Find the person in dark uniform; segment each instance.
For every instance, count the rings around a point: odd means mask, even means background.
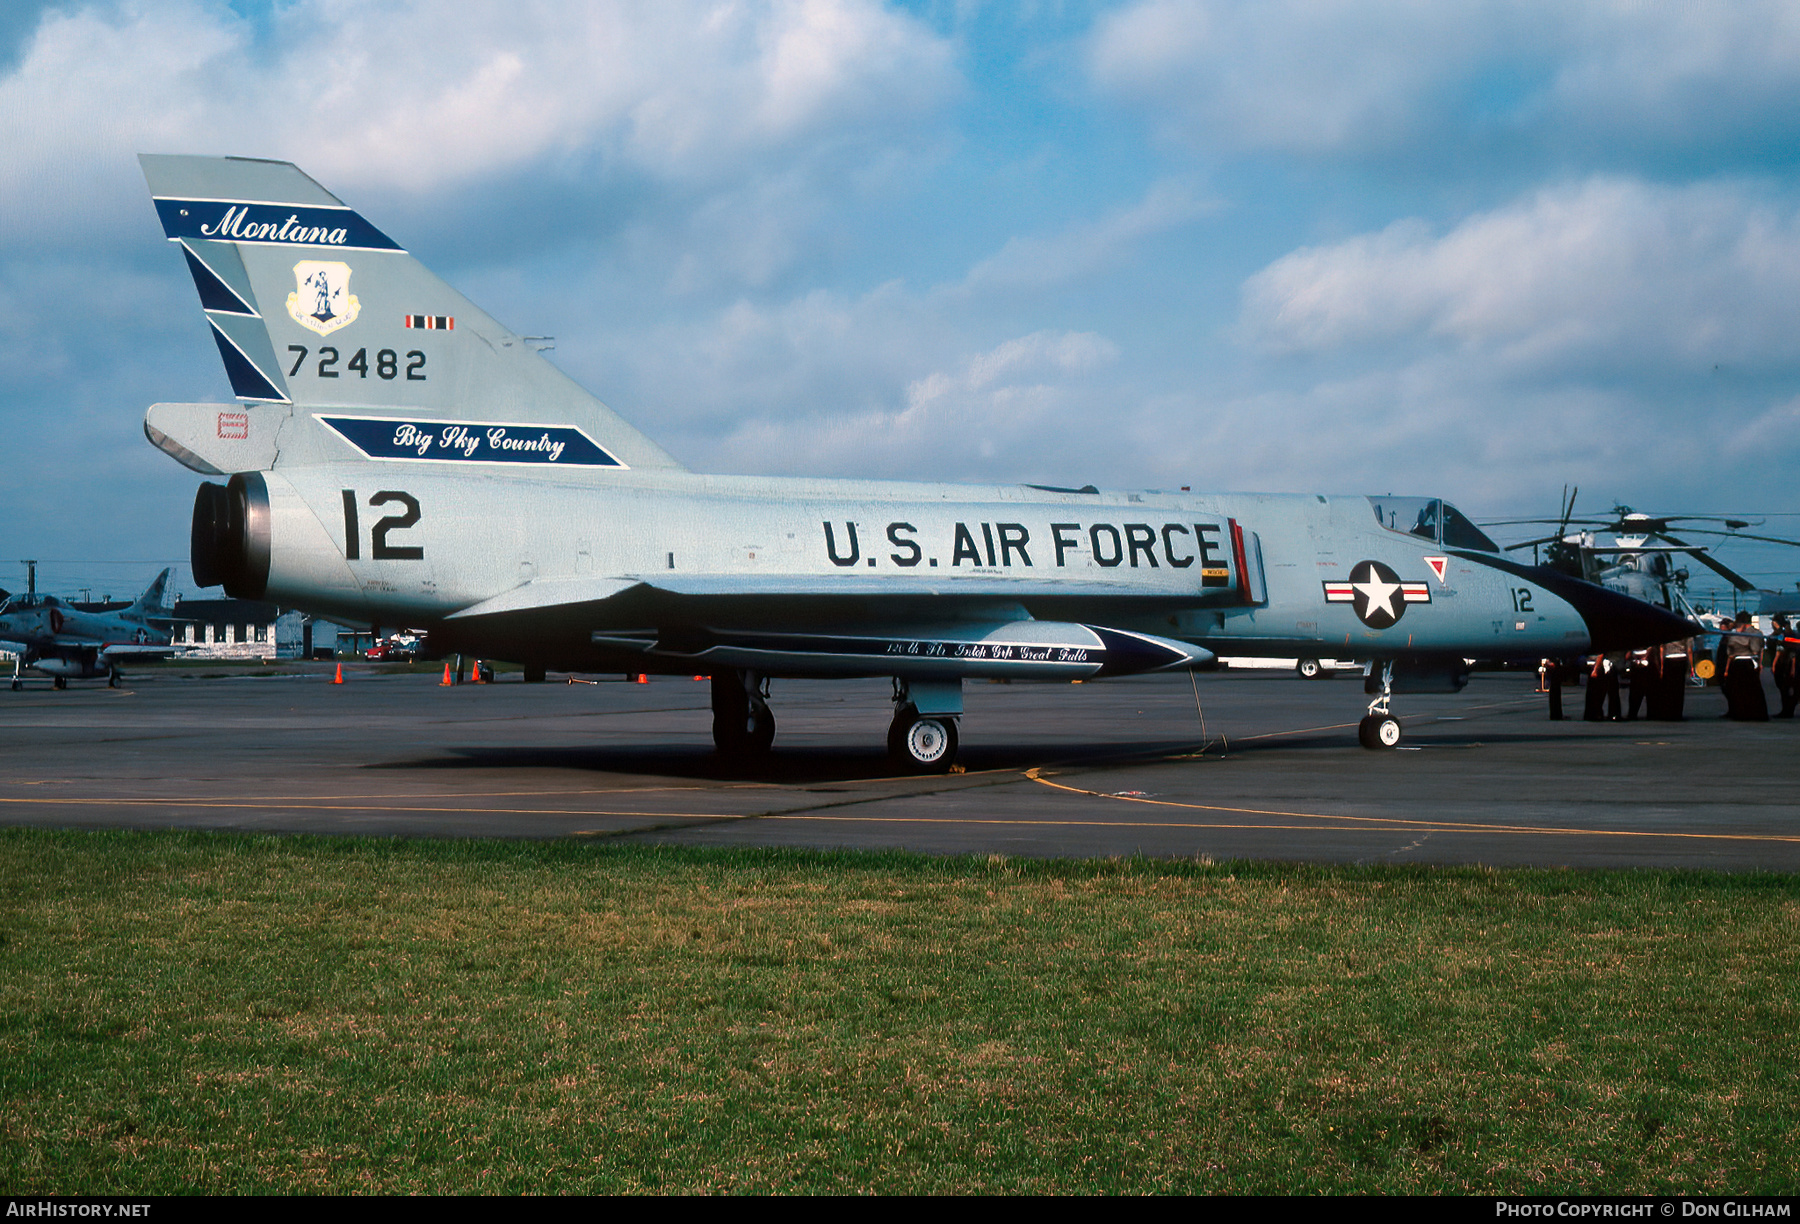
[[[1624,718],[1625,722],[1637,719],[1639,708],[1646,706],[1653,694],[1654,682],[1653,652],[1649,650],[1635,650],[1630,653],[1627,669],[1627,681],[1630,692],[1629,702]],[[1645,713],[1646,719],[1652,716],[1647,707]]]
[[[1762,634],[1755,632],[1752,615],[1743,612],[1721,637],[1717,655],[1722,687],[1727,701],[1727,718],[1743,721],[1768,721],[1769,715],[1761,679]]]
[[[1787,719],[1793,717],[1796,704],[1800,702],[1800,639],[1788,625],[1785,617],[1778,615],[1773,618],[1770,640],[1772,650],[1771,671],[1775,686],[1781,699],[1781,710],[1774,717]]]
[[[1540,682],[1540,690],[1548,693],[1548,718],[1553,721],[1561,721],[1564,717],[1562,705],[1562,670],[1559,660],[1545,658],[1541,660],[1539,672]]]
[[[1621,715],[1619,681],[1619,656],[1602,654],[1595,656],[1589,671],[1589,681],[1584,708],[1584,719],[1588,721],[1619,720]]]
[[[1692,646],[1690,639],[1665,644],[1652,653],[1657,674],[1653,702],[1647,712],[1650,719],[1661,721],[1683,721],[1684,705],[1691,664]]]

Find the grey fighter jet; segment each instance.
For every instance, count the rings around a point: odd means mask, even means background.
[[[134,603],[115,612],[92,612],[50,595],[37,594],[34,580],[25,594],[12,594],[0,608],[0,647],[16,655],[11,687],[15,692],[22,687],[22,672],[26,667],[51,676],[55,689],[65,689],[68,679],[108,677],[109,686],[117,686],[124,662],[171,657],[182,649],[171,645],[170,633],[154,624],[152,618],[168,615],[162,601],[171,570],[165,568]]]
[[[1660,643],[1695,631],[1680,617],[1547,569],[1511,561],[1457,509],[1437,498],[1229,494],[717,476],[690,472],[308,176],[285,162],[151,155],[140,158],[165,235],[181,249],[239,404],[153,404],[144,425],[151,442],[203,475],[191,527],[195,582],[344,621],[427,627],[429,650],[517,660],[536,679],[545,669],[710,675],[716,745],[729,755],[765,753],[774,738],[770,678],[888,676],[895,686],[889,749],[909,769],[946,770],[956,755],[964,679],[985,677],[1079,680],[1204,665],[1216,654],[1358,658],[1374,665],[1361,741],[1374,749],[1399,742],[1392,694],[1461,687],[1469,658],[1562,656]]]

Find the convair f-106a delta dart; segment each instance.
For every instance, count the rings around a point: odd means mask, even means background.
[[[1693,632],[1682,618],[1551,570],[1512,562],[1456,508],[1436,498],[1139,492],[1031,485],[986,486],[699,475],[690,472],[292,164],[252,159],[146,155],[140,159],[166,236],[181,249],[239,404],[153,404],[144,423],[151,442],[210,481],[200,486],[191,526],[194,581],[347,622],[428,627],[428,649],[517,661],[536,679],[545,669],[710,675],[715,743],[727,755],[765,753],[774,738],[770,678],[889,676],[895,687],[889,749],[913,770],[947,769],[956,754],[965,678],[1085,679],[1203,666],[1216,654],[1369,659],[1379,686],[1360,733],[1369,748],[1398,743],[1392,693],[1459,689],[1469,659],[1562,656],[1663,643]]]

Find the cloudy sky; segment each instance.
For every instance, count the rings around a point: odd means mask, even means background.
[[[1765,513],[1775,535],[1800,531],[1800,7],[1754,0],[1712,4],[1128,0],[1122,4],[719,0],[649,2],[250,0],[13,0],[0,10],[0,404],[9,458],[0,491],[1,587],[23,581],[10,557],[43,557],[49,587],[141,588],[160,563],[183,562],[195,476],[151,449],[140,432],[149,402],[231,398],[181,258],[161,237],[133,156],[138,151],[249,155],[293,160],[514,330],[556,336],[555,361],[696,470],[1289,491],[1441,493],[1478,518],[1553,512],[1563,484],[1580,485],[1582,507]],[[1800,575],[1800,557],[1723,553],[1773,586]]]

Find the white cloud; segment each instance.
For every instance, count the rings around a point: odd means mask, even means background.
[[[771,309],[740,301],[710,320],[610,337],[610,391],[616,406],[699,470],[925,478],[1038,478],[1089,465],[1097,452],[1090,446],[1069,447],[1070,439],[1116,434],[1116,422],[1097,406],[1111,397],[1095,381],[1120,355],[1114,343],[1098,334],[1046,329],[973,350],[966,330],[896,283],[855,299],[815,291]]]
[[[962,287],[971,290],[1042,288],[1113,269],[1142,240],[1178,227],[1217,210],[1217,202],[1200,198],[1187,186],[1177,182],[1167,181],[1155,183],[1138,203],[1111,211],[1098,220],[1078,223],[1051,237],[1025,236],[1011,238],[1000,251],[974,265]]]
[[[1696,150],[1724,139],[1765,143],[1798,125],[1791,101],[1800,82],[1800,10],[1782,0],[1681,4],[1564,4],[1549,0],[1485,0],[1452,6],[1420,0],[1276,0],[1251,6],[1216,0],[1140,0],[1097,21],[1088,49],[1089,76],[1102,90],[1144,103],[1167,135],[1204,147],[1314,154],[1393,150],[1453,132],[1533,129],[1545,145],[1618,140]]]
[[[806,420],[762,415],[743,422],[723,445],[730,454],[763,470],[799,473],[999,480],[1064,475],[1094,462],[1094,451],[1082,442],[1105,427],[1094,417],[1086,376],[1111,363],[1119,351],[1108,339],[1094,334],[1044,331],[1009,340],[989,350],[965,356],[948,370],[929,373],[907,384],[902,403]]]
[[[896,424],[948,414],[966,419],[965,414],[988,415],[984,410],[1007,407],[1038,398],[1052,382],[1089,372],[1116,359],[1118,346],[1098,334],[1041,331],[1003,343],[989,351],[970,356],[957,371],[933,373],[910,383],[906,389],[906,409],[894,418]]]
[[[1239,328],[1267,389],[1218,405],[1219,418],[1250,423],[1233,440],[1244,472],[1277,472],[1315,481],[1332,471],[1378,473],[1371,486],[1441,490],[1489,511],[1551,504],[1564,481],[1640,504],[1662,497],[1694,507],[1786,503],[1795,455],[1793,386],[1800,380],[1800,212],[1764,202],[1741,182],[1668,187],[1612,177],[1539,192],[1466,219],[1440,235],[1418,220],[1284,256],[1245,282]]]
[[[1241,331],[1254,345],[1273,353],[1321,353],[1350,346],[1420,340],[1486,356],[1519,374],[1563,372],[1574,366],[1603,371],[1701,369],[1717,364],[1768,369],[1800,362],[1800,214],[1761,203],[1740,184],[1712,184],[1675,188],[1604,178],[1536,193],[1508,206],[1471,216],[1440,237],[1415,220],[1331,245],[1294,251],[1253,276],[1244,287]]]
[[[1310,151],[1378,139],[1406,121],[1409,104],[1475,56],[1484,22],[1471,10],[1423,3],[1367,4],[1285,0],[1250,6],[1195,0],[1144,0],[1098,21],[1090,50],[1090,72],[1101,88],[1152,103],[1170,129],[1204,143]]]
[[[329,184],[393,186],[410,192],[490,176],[547,156],[614,157],[653,175],[708,181],[806,141],[842,141],[908,124],[958,88],[947,45],[907,18],[868,0],[766,0],[760,3],[559,4],[548,0],[466,0],[452,9],[423,0],[302,0],[276,8],[266,42],[221,6],[186,0],[128,3],[46,13],[19,66],[0,82],[0,209],[49,217],[84,209],[78,192],[43,203],[46,185],[129,174],[137,151],[247,153],[292,159]]]

